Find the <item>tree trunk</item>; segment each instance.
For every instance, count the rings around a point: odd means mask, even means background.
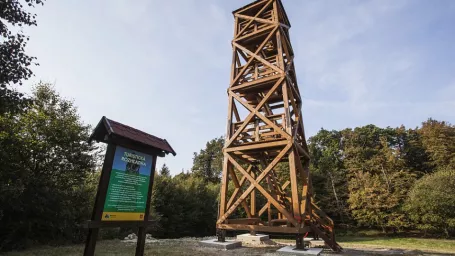
[[[340,215],[340,220],[341,218],[342,223],[344,223],[343,214],[343,212],[341,210],[340,204],[335,187],[333,176],[330,171],[327,171],[328,174],[331,181],[332,188],[335,198],[338,210]]]
[[[387,184],[387,189],[390,194],[390,186],[388,178],[385,171],[383,167],[383,165],[381,165],[381,168]]]

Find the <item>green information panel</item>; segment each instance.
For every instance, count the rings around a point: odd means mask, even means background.
[[[127,220],[136,221],[144,220],[144,217],[150,180],[152,161],[152,156],[128,149],[117,146],[115,152],[111,174],[102,217],[102,221],[123,221]]]

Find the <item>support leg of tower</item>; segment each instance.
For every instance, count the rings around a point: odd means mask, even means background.
[[[226,230],[218,229],[217,230],[217,241],[220,242],[226,242]]]
[[[303,234],[297,234],[296,237],[296,249],[305,249],[304,246],[304,238]]]

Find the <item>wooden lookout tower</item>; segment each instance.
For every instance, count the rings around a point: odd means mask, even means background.
[[[310,159],[306,142],[301,110],[302,106],[302,98],[298,87],[294,63],[294,55],[289,36],[290,23],[280,0],[258,0],[233,12],[235,20],[235,31],[232,43],[233,51],[230,85],[228,89],[228,107],[227,132],[224,153],[220,206],[217,226],[219,240],[224,240],[225,230],[244,230],[252,232],[295,234],[297,246],[302,247],[304,235],[310,233],[324,240],[328,246],[338,252],[341,248],[335,241],[333,221],[314,203],[312,196],[312,186],[309,167]]]

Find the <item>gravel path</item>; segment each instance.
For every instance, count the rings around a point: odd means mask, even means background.
[[[170,239],[165,239],[155,240],[149,243],[149,246],[160,247],[182,248],[186,248],[182,253],[182,255],[215,255],[219,256],[244,255],[261,255],[270,256],[291,255],[289,254],[285,254],[277,253],[277,250],[288,244],[262,245],[258,247],[244,246],[243,247],[231,250],[222,250],[202,246],[197,243],[201,240],[215,239],[217,237],[208,237],[204,238],[192,238]],[[345,248],[343,253],[335,253],[330,250],[325,249],[321,255],[325,256],[354,255],[354,256],[361,255],[397,255],[428,256],[432,255],[436,256],[449,255],[453,254],[429,253],[416,250],[385,249],[377,248]],[[230,240],[234,238],[226,238]]]

